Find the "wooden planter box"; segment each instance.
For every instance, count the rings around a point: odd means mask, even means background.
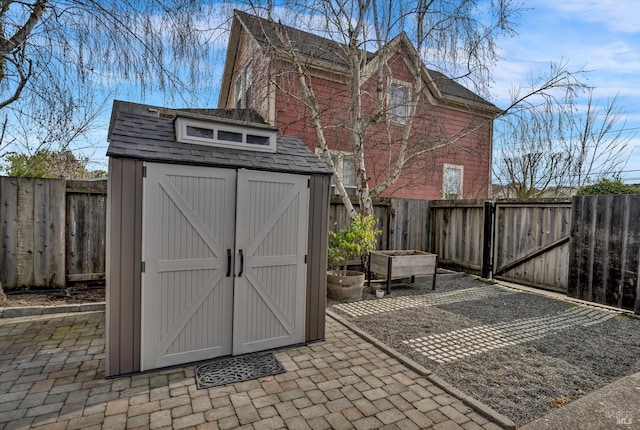
[[[372,251],[369,256],[368,271],[368,286],[371,287],[371,274],[374,273],[386,276],[387,284],[387,294],[390,294],[391,280],[402,278],[420,276],[433,275],[432,289],[435,289],[437,261],[437,254],[414,250],[394,250],[392,251]]]

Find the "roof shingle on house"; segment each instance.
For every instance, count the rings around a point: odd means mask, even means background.
[[[118,111],[112,119],[107,156],[139,159],[146,161],[209,166],[216,167],[256,169],[287,173],[331,175],[331,172],[322,160],[308,149],[299,138],[288,136],[276,136],[276,153],[260,152],[178,142],[175,135],[174,119],[170,117],[162,117],[149,111],[146,105],[129,104],[120,106]],[[200,119],[208,118],[219,122],[225,120],[224,116],[214,115],[216,109],[186,109],[184,110],[169,110],[179,116],[195,116]],[[125,107],[133,107],[132,111],[127,111]],[[264,128],[264,124],[252,124]]]
[[[320,60],[339,68],[347,68],[346,58],[341,54],[347,52],[344,44],[327,38],[278,23],[241,11],[235,10],[235,15],[245,28],[264,50],[273,49],[282,49],[283,47],[275,31],[276,26],[282,29],[298,53],[310,60]],[[431,79],[432,83],[443,96],[449,96],[459,100],[471,102],[481,105],[490,110],[500,111],[495,105],[442,73],[425,67],[427,72]],[[372,60],[378,53],[367,52],[368,60]],[[222,91],[226,90],[223,85]],[[223,95],[221,91],[221,101]],[[399,34],[398,38],[403,37]]]

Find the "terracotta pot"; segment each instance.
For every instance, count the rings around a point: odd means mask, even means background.
[[[329,271],[327,274],[327,293],[328,297],[336,300],[347,301],[354,301],[362,299],[362,293],[364,288],[365,274],[361,272],[353,271]]]

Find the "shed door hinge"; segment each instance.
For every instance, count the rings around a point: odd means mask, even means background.
[[[146,264],[143,260],[141,263],[141,273],[145,273],[146,268]]]
[[[310,187],[310,178],[308,178],[308,185],[307,183],[309,189]]]
[[[306,265],[307,263],[307,259],[308,255],[305,255],[304,261]]]
[[[143,166],[142,169],[142,177],[145,178],[147,177],[147,166]]]

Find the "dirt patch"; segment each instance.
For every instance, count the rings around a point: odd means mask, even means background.
[[[0,301],[0,307],[4,308],[15,307],[44,306],[71,305],[76,304],[102,302],[105,301],[105,291],[104,287],[98,288],[90,288],[82,287],[80,288],[70,288],[59,290],[43,292],[35,291],[28,291],[17,293],[5,292],[7,299],[4,301]]]

